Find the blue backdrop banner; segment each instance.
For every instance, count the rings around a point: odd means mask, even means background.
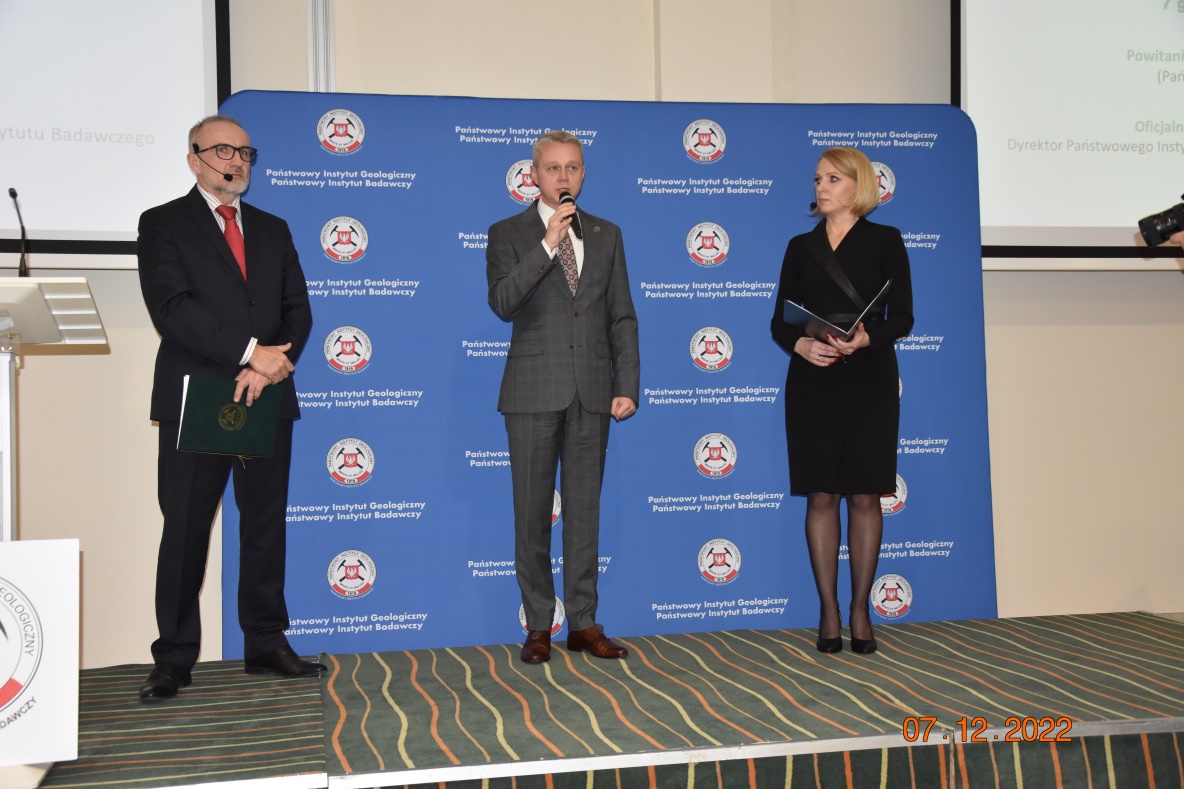
[[[548,129],[567,129],[584,140],[587,171],[580,206],[621,225],[640,330],[643,387],[637,415],[612,427],[603,489],[599,617],[613,635],[815,626],[818,607],[803,534],[804,500],[788,496],[783,391],[788,358],[769,335],[777,281],[787,240],[816,223],[808,212],[817,158],[829,146],[859,147],[874,162],[882,200],[870,219],[900,228],[911,259],[916,321],[913,333],[897,342],[902,404],[897,490],[884,498],[884,541],[872,601],[874,622],[994,617],[996,606],[987,428],[976,140],[964,113],[948,106],[707,104],[557,101],[250,92],[229,98],[222,110],[240,119],[260,150],[247,200],[289,221],[307,280],[315,327],[295,373],[303,417],[296,425],[288,522],[287,591],[293,647],[304,655],[521,641],[520,597],[514,573],[511,484],[505,427],[495,405],[511,329],[488,308],[484,253],[490,224],[523,210],[538,194],[529,174],[532,140]],[[242,656],[242,635],[237,625],[238,515],[228,495],[224,515],[224,657]],[[554,557],[561,557],[562,491],[556,491]],[[555,633],[562,639],[563,607],[557,606]],[[844,546],[839,590],[848,584]]]

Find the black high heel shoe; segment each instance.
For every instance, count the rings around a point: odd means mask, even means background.
[[[852,651],[858,654],[870,654],[876,652],[878,647],[873,631],[871,639],[859,639],[852,636],[850,640]]]
[[[852,651],[858,654],[870,654],[876,652],[878,647],[870,620],[870,611],[869,614],[869,630],[872,636],[868,639],[862,639],[854,637],[854,631],[853,624],[851,627],[851,636],[850,643]],[[850,621],[854,620],[853,613]]]
[[[821,635],[822,629],[821,621],[819,627],[819,634],[816,643],[816,647],[819,652],[829,654],[837,653],[842,650],[841,619],[841,615],[836,616],[839,622],[840,635],[833,638],[826,638]]]

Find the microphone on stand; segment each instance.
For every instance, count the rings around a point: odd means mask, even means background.
[[[575,238],[582,240],[583,238],[582,224],[578,212],[572,214],[570,226]],[[562,205],[565,203],[575,203],[574,197],[568,191],[562,191],[559,197],[559,204]]]
[[[17,192],[15,188],[9,187],[8,193],[14,204],[18,218],[21,235],[21,250],[18,271],[18,277],[29,277],[27,258],[27,235],[17,198]]]

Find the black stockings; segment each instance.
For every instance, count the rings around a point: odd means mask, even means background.
[[[828,493],[808,493],[805,528],[812,568],[820,601],[819,638],[834,638],[841,635],[841,618],[837,591],[838,557],[841,533],[839,507],[842,496]],[[882,513],[879,494],[852,494],[847,496],[848,512],[848,541],[852,594],[849,622],[853,638],[870,639],[872,635],[868,599],[875,576],[882,535]]]
[[[838,556],[840,539],[839,505],[841,498],[838,494],[812,493],[808,495],[805,525],[806,536],[813,573],[820,601],[819,638],[835,638],[841,636],[841,619],[837,591]]]

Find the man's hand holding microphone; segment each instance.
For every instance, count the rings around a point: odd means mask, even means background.
[[[576,239],[582,239],[583,235],[582,230],[574,199],[567,191],[561,193],[558,207],[549,221],[545,238],[545,243],[548,249],[555,250],[570,226]]]

